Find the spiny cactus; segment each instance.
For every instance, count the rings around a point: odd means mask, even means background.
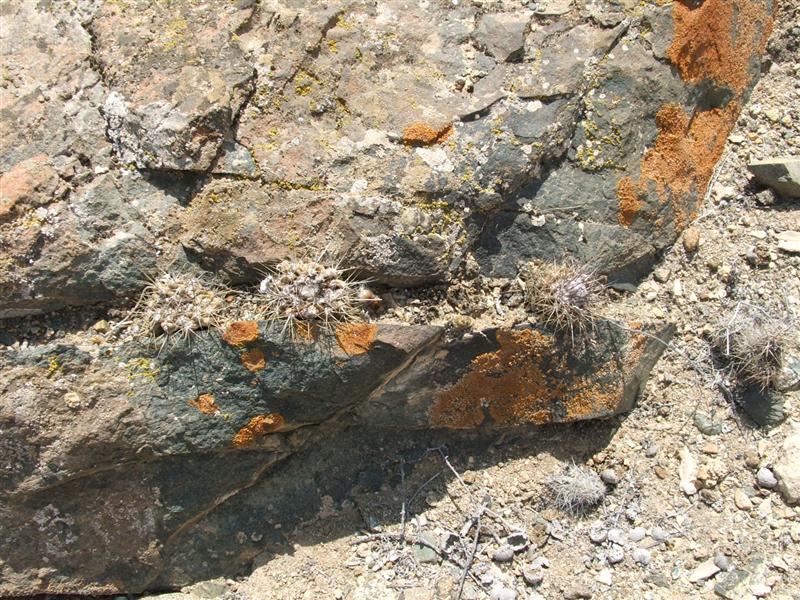
[[[597,504],[605,497],[607,490],[599,475],[593,470],[579,466],[573,463],[561,473],[550,478],[546,483],[553,494],[553,500],[556,506],[566,511],[577,514]]]
[[[600,278],[592,271],[575,263],[552,264],[534,260],[520,268],[520,277],[525,287],[526,306],[539,320],[542,324],[557,331],[569,333],[570,339],[574,342],[575,338],[586,333],[592,328],[594,321],[594,310],[600,299],[599,293],[603,288]]]
[[[259,291],[262,297],[261,307],[265,320],[283,322],[282,333],[295,337],[299,334],[306,338],[316,325],[330,331],[337,323],[363,320],[366,316],[363,308],[377,302],[377,298],[366,286],[364,282],[357,281],[347,275],[346,270],[339,267],[322,264],[320,259],[283,260],[260,282]]]
[[[712,336],[711,342],[718,355],[727,364],[733,375],[746,384],[755,384],[765,391],[773,387],[780,375],[783,363],[784,346],[791,327],[785,318],[778,317],[763,309],[741,304],[729,314],[722,318]]]
[[[129,330],[133,336],[155,342],[160,339],[160,350],[171,339],[185,340],[196,331],[221,325],[222,313],[225,308],[225,297],[227,290],[220,284],[213,283],[205,277],[191,274],[177,274],[163,273],[147,285],[132,312],[133,325]]]

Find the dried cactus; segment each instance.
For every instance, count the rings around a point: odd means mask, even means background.
[[[773,387],[780,376],[783,363],[784,346],[791,327],[787,319],[776,316],[766,310],[740,303],[733,311],[721,320],[711,338],[712,345],[719,356],[727,365],[734,376],[745,384],[755,384],[765,391]]]
[[[539,320],[542,324],[557,331],[569,333],[571,342],[590,331],[594,323],[594,310],[600,299],[600,292],[603,288],[600,278],[592,271],[571,262],[556,264],[533,261],[520,268],[520,278],[524,284],[526,306]]]
[[[305,337],[317,326],[330,331],[337,323],[357,321],[365,318],[364,307],[375,303],[377,299],[364,283],[347,276],[346,271],[336,266],[326,266],[320,262],[321,258],[317,260],[283,260],[260,282],[259,291],[262,297],[261,308],[266,321],[283,323],[282,334],[294,338],[299,334]]]
[[[152,342],[160,341],[159,351],[171,340],[184,340],[197,331],[211,327],[219,327],[222,320],[221,316],[225,306],[225,296],[228,291],[224,286],[211,282],[208,278],[191,274],[177,274],[163,273],[146,286],[132,312],[131,319],[133,323],[129,330],[133,337],[146,339]]]
[[[593,470],[572,464],[561,473],[550,478],[546,483],[553,494],[553,501],[559,508],[574,514],[579,513],[599,503],[605,496],[607,492],[605,485],[597,473]]]

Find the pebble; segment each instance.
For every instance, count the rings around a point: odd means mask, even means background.
[[[759,466],[760,460],[759,453],[755,450],[748,450],[745,454],[744,458],[746,466],[753,469]]]
[[[490,593],[491,600],[516,600],[517,594],[515,590],[506,587],[501,585],[496,585],[498,586],[493,587]]]
[[[618,485],[620,478],[614,470],[609,468],[602,471],[600,475],[601,480],[610,485]]]
[[[646,534],[646,530],[641,527],[637,527],[630,530],[628,534],[628,537],[631,542],[637,543],[643,539]]]
[[[642,548],[637,548],[633,550],[632,555],[633,560],[637,563],[644,566],[648,565],[651,561],[651,554],[649,550]]]
[[[590,540],[594,543],[599,544],[605,541],[607,537],[607,533],[605,529],[601,526],[594,526],[589,529],[589,536]]]
[[[622,562],[624,559],[624,551],[622,546],[616,544],[612,544],[609,548],[607,552],[607,560],[609,564],[616,564]]]
[[[684,232],[682,240],[683,246],[687,253],[692,253],[696,252],[699,246],[700,238],[700,233],[698,229],[694,227],[688,227]]]
[[[522,569],[522,575],[523,579],[527,585],[532,586],[537,586],[542,583],[544,578],[542,574],[538,572],[535,568],[531,566],[527,566]]]
[[[742,488],[738,488],[734,494],[734,502],[737,508],[741,510],[747,511],[751,510],[753,506],[752,502],[748,496]]]
[[[716,552],[714,558],[714,563],[720,570],[724,571],[728,571],[732,570],[733,566],[732,562],[729,557],[724,554],[720,552]]]
[[[765,518],[769,517],[772,513],[772,504],[770,498],[766,498],[760,502],[758,508],[757,507],[758,514],[761,518]]]
[[[493,561],[501,563],[512,562],[514,555],[514,550],[509,546],[503,546],[494,553],[492,557]]]
[[[669,537],[668,532],[662,528],[658,526],[652,528],[651,533],[651,538],[658,543],[662,543],[666,541]]]
[[[659,445],[655,443],[651,443],[646,447],[645,452],[645,456],[648,458],[653,458],[657,456],[660,450]]]
[[[613,577],[612,573],[610,569],[603,569],[597,574],[596,580],[604,585],[611,586],[613,582]]]
[[[563,598],[567,600],[573,600],[588,599],[592,598],[592,593],[591,589],[584,585],[576,585],[565,590]]]
[[[693,583],[700,581],[704,581],[716,575],[721,569],[715,563],[713,559],[709,559],[697,566],[689,575],[689,581]]]
[[[763,467],[758,470],[756,476],[757,482],[760,487],[767,489],[774,489],[778,483],[776,478],[772,471],[767,467]]]
[[[666,283],[669,279],[671,275],[671,270],[665,267],[661,267],[654,270],[653,275],[656,281],[662,283]]]

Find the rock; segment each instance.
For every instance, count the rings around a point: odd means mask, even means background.
[[[694,227],[689,227],[683,232],[682,243],[685,251],[690,254],[696,252],[699,246],[700,238],[700,230]]]
[[[694,583],[704,581],[713,577],[722,569],[714,563],[714,559],[708,559],[696,567],[689,575],[689,582]]]
[[[777,235],[778,243],[778,248],[788,253],[795,254],[800,254],[800,232],[794,231],[783,231]]]
[[[421,543],[412,545],[412,550],[415,560],[422,564],[431,563],[437,563],[439,560],[439,556],[434,548],[437,547],[437,541],[434,536],[426,533],[421,534],[421,540],[425,542],[424,544]]]
[[[658,543],[664,543],[670,536],[668,532],[662,528],[658,526],[651,528],[650,536],[653,540]]]
[[[596,578],[598,582],[608,586],[611,586],[613,583],[613,577],[612,573],[610,569],[602,569],[598,574]]]
[[[775,476],[772,471],[767,467],[763,467],[758,470],[756,477],[757,483],[761,488],[772,489],[777,486],[778,482]]]
[[[798,198],[800,194],[800,159],[792,157],[780,157],[754,161],[748,164],[748,168],[758,182],[773,189],[783,196]]]
[[[632,557],[635,562],[643,566],[647,566],[651,560],[651,555],[650,551],[644,548],[635,548],[632,553]]]
[[[744,600],[753,596],[756,590],[763,592],[766,581],[767,569],[766,564],[763,558],[756,556],[749,561],[745,569],[735,569],[720,576],[714,587],[716,594],[728,600]]]
[[[566,600],[572,600],[589,599],[593,597],[593,593],[589,587],[585,585],[577,584],[579,585],[574,585],[564,590],[563,597]]]
[[[656,280],[661,283],[666,283],[669,279],[671,275],[671,270],[667,268],[662,267],[654,270],[653,275]]]
[[[679,470],[680,482],[680,489],[687,495],[694,495],[697,491],[696,483],[698,471],[696,462],[687,447],[684,446],[680,452],[680,466]]]
[[[489,596],[491,600],[516,600],[518,596],[516,591],[510,588],[500,585],[495,585],[491,590]]]
[[[589,537],[592,542],[596,544],[600,544],[606,540],[607,533],[602,523],[598,525],[592,526],[589,530]]]
[[[532,14],[524,11],[511,13],[490,13],[483,16],[474,34],[475,39],[480,47],[484,48],[487,53],[501,62],[511,62],[521,59],[524,46],[524,36]]]
[[[773,466],[774,472],[778,482],[778,489],[782,495],[787,504],[796,504],[800,503],[800,428],[795,424],[791,432],[784,441],[781,454]]]
[[[606,483],[610,485],[615,486],[619,483],[619,477],[614,470],[609,468],[610,469],[604,469],[600,474],[600,478]]]
[[[721,552],[715,552],[714,559],[713,557],[714,563],[720,570],[725,571],[729,571],[733,569],[733,564],[729,557]]]
[[[509,546],[503,546],[495,552],[492,556],[492,560],[496,562],[503,563],[512,561],[514,556],[514,550]]]
[[[737,508],[741,510],[748,511],[753,508],[753,503],[744,491],[744,490],[738,487],[734,494],[734,502]]]

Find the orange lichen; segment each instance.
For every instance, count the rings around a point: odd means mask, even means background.
[[[263,351],[258,348],[254,348],[243,353],[241,357],[241,361],[244,367],[249,371],[254,373],[264,369],[266,366],[266,359]]]
[[[667,104],[657,113],[656,120],[658,134],[653,148],[647,151],[641,161],[641,174],[637,182],[626,176],[617,185],[619,208],[619,222],[627,228],[643,210],[650,185],[654,184],[661,204],[669,204],[675,215],[675,228],[680,232],[696,215],[697,206],[693,199],[701,200],[713,172],[714,167],[724,148],[727,136],[734,125],[740,109],[739,102],[731,101],[725,107],[699,111],[690,119],[679,105]]]
[[[430,422],[435,426],[453,428],[473,428],[483,423],[487,414],[497,424],[546,423],[558,420],[554,413],[562,405],[567,421],[612,413],[621,393],[620,376],[613,363],[608,363],[591,379],[580,377],[568,378],[567,354],[558,348],[554,339],[534,330],[499,330],[497,334],[498,350],[477,356],[470,364],[470,371],[453,386],[441,393],[429,411]]]
[[[271,413],[266,415],[261,415],[251,418],[249,422],[237,432],[233,439],[234,445],[241,447],[253,444],[259,437],[275,431],[284,425],[285,421],[284,417],[278,413]]]
[[[690,119],[678,105],[666,104],[657,115],[658,135],[654,147],[643,156],[638,182],[626,176],[617,185],[620,224],[627,228],[644,209],[649,185],[654,182],[661,205],[669,204],[674,214],[676,232],[680,232],[696,216],[697,200],[701,200],[716,163],[722,153],[726,139],[734,125],[748,86],[752,79],[751,66],[753,59],[764,51],[772,29],[772,19],[767,4],[754,0],[706,0],[701,3],[685,0],[676,0],[673,4],[674,38],[666,54],[687,84],[709,81],[734,91],[734,98],[722,107],[696,111]],[[644,215],[659,222],[656,214]]]
[[[439,129],[435,129],[429,125],[423,122],[414,122],[404,128],[402,138],[404,143],[410,145],[431,145],[440,143],[448,138],[453,132],[453,125],[449,123]]]
[[[765,3],[751,0],[706,0],[700,4],[690,0],[679,0],[673,3],[673,18],[675,26],[674,37],[666,55],[678,69],[682,79],[686,82],[695,83],[704,80],[711,80],[720,85],[725,85],[740,94],[746,89],[751,78],[750,69],[752,56],[763,52],[772,30],[772,19]]]
[[[365,353],[369,351],[375,339],[377,330],[377,325],[365,323],[347,323],[336,326],[335,334],[338,344],[343,351],[349,355],[357,355]]]
[[[217,414],[220,410],[218,406],[216,405],[214,396],[211,394],[203,394],[194,399],[187,400],[187,404],[195,408],[204,414]]]
[[[230,324],[222,338],[225,342],[233,346],[242,346],[256,341],[259,335],[258,324],[254,321],[238,321]]]

